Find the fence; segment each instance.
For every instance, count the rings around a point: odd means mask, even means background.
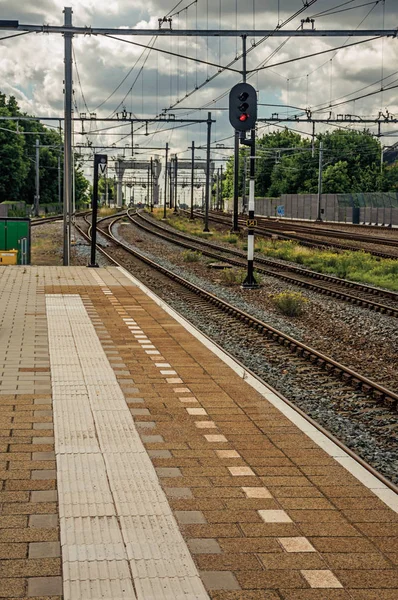
[[[322,220],[328,221],[352,223],[386,225],[398,225],[398,192],[376,192],[372,193],[334,194],[322,194],[320,210]],[[318,194],[284,194],[279,198],[255,198],[255,211],[256,215],[278,218],[296,219],[313,221],[317,219],[318,213]],[[232,212],[233,201],[228,198],[225,202],[225,210]],[[242,212],[242,202],[240,198],[239,203],[239,211]]]

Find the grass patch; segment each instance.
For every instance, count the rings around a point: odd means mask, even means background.
[[[101,207],[100,209],[99,207],[98,213],[100,217],[110,216],[117,213],[118,212],[120,212],[120,209],[116,208],[106,207]]]
[[[299,316],[303,313],[305,305],[308,301],[301,293],[297,292],[282,292],[271,296],[271,299],[274,305],[278,310],[278,311],[284,315],[294,317]]]
[[[344,251],[340,253],[327,250],[325,251],[303,247],[291,241],[282,241],[258,239],[255,246],[255,250],[267,256],[291,261],[312,269],[318,272],[333,275],[353,281],[386,288],[398,292],[398,259],[379,259],[366,252],[360,251]]]
[[[231,286],[234,285],[242,285],[243,282],[246,276],[246,271],[243,269],[227,268],[229,269],[223,269],[220,273],[220,280],[222,284]]]
[[[199,251],[187,250],[182,253],[182,255],[183,261],[191,263],[192,262],[198,262],[203,254]]]
[[[333,252],[333,251],[308,248],[289,240],[277,240],[255,237],[255,251],[268,257],[277,258],[292,262],[314,270],[321,273],[330,274],[357,282],[385,288],[394,291],[398,291],[398,259],[379,259],[366,252],[354,251]],[[210,234],[203,233],[203,222],[199,220],[191,221],[168,210],[167,215],[167,223],[180,231],[205,238]],[[247,238],[238,236],[234,234],[227,234],[212,228],[210,236],[215,241],[224,241],[235,245],[243,251],[247,251]],[[159,219],[163,218],[163,209],[155,209],[154,216]]]

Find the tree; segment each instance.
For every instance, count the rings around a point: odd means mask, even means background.
[[[61,187],[61,203],[63,194],[63,141],[59,132],[47,128],[38,121],[23,119],[29,115],[22,113],[15,98],[11,96],[7,99],[6,95],[0,92],[0,116],[22,117],[18,123],[18,136],[16,121],[8,121],[0,129],[0,200],[22,200],[30,204],[34,203],[36,168],[36,138],[40,143],[39,169],[40,187],[40,203],[57,203],[59,198],[59,183]],[[77,161],[75,162],[76,202],[85,201],[89,185]],[[58,170],[59,161],[61,167],[59,172]],[[58,172],[60,177],[58,181]]]
[[[346,193],[350,186],[350,177],[348,171],[348,165],[346,161],[339,161],[333,165],[328,165],[323,174],[323,193]]]
[[[21,193],[28,173],[28,167],[25,155],[25,138],[17,133],[17,126],[15,121],[1,121],[0,132],[0,201],[12,200],[16,201],[25,199]],[[13,116],[4,95],[0,93],[0,116]]]
[[[281,156],[283,155],[286,149],[300,148],[308,144],[299,134],[284,129],[284,130],[267,134],[257,140],[256,147],[256,155],[263,157],[256,161],[256,183],[255,190],[256,196],[267,196],[271,183],[272,173]]]

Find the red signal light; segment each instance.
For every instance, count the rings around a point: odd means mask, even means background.
[[[242,122],[244,122],[248,120],[249,116],[247,113],[246,113],[239,115],[239,120]]]

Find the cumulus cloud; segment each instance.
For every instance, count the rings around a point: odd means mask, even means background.
[[[194,118],[206,118],[209,109],[218,122],[213,128],[214,139],[221,140],[232,135],[226,111],[218,110],[228,105],[228,89],[241,79],[239,74],[226,71],[219,74],[217,68],[195,63],[102,36],[79,36],[74,39],[74,99],[76,112],[94,112],[100,117],[107,117],[125,109],[139,117],[153,117],[167,107],[177,116],[189,114]],[[380,110],[398,114],[398,94],[396,89],[328,109],[336,101],[375,91],[380,88],[382,77],[386,77],[384,87],[393,86],[398,80],[396,64],[397,39],[371,42],[315,57],[259,71],[249,79],[259,92],[260,103],[301,107],[321,107],[333,115],[345,113],[376,116]],[[233,0],[199,0],[187,10],[182,10],[191,3],[185,0],[172,10],[178,1],[150,0],[144,3],[134,0],[73,0],[73,24],[116,28],[157,29],[159,18],[173,14],[173,28],[240,28],[244,30],[266,28],[273,29],[303,6],[302,0],[270,0],[265,5],[256,1],[256,13],[253,18],[251,2],[239,2],[237,19]],[[0,75],[2,91],[16,96],[24,111],[43,116],[63,116],[63,37],[55,34],[30,34],[1,42]],[[328,15],[317,15],[342,3],[337,0],[320,0],[288,25],[289,30],[299,27],[301,18],[314,16],[316,29],[381,28],[384,20],[389,28],[397,25],[395,0],[386,0],[383,13],[383,5],[360,7],[362,0],[351,3],[357,9]],[[200,35],[191,38],[135,36],[124,39],[182,54],[225,65],[232,61],[233,68],[241,69],[241,61],[234,61],[241,49],[241,40],[232,38],[206,38]],[[352,42],[343,36],[338,38],[292,38],[283,44],[284,38],[269,38],[252,50],[252,40],[248,38],[248,69],[254,69],[265,62],[269,65]],[[146,128],[136,124],[134,141],[141,146],[164,146],[167,140],[176,152],[184,152],[194,138],[198,144],[205,144],[206,125],[176,127],[154,124]],[[2,18],[19,19],[21,23],[61,25],[65,0],[0,0]],[[85,142],[88,138],[95,145],[127,144],[131,140],[130,125],[109,129],[112,124],[86,126],[84,132],[76,125],[75,140]],[[259,115],[265,117],[277,112],[281,115],[298,113],[297,109],[260,106]],[[109,128],[95,136],[92,132],[105,127]],[[304,124],[299,129],[310,132],[312,128]],[[192,111],[203,106],[205,111]]]

